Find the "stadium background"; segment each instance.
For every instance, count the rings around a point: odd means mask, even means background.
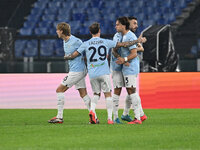
[[[24,83],[29,83],[25,81],[27,75],[23,74],[19,75],[14,74],[10,75],[5,73],[68,73],[68,62],[63,60],[64,51],[62,45],[62,40],[58,39],[56,35],[56,26],[58,22],[67,22],[71,25],[72,33],[80,38],[84,41],[90,38],[88,27],[92,22],[97,21],[101,24],[102,37],[108,38],[112,38],[115,31],[115,21],[118,16],[136,16],[138,19],[138,28],[135,35],[138,35],[149,27],[152,28],[149,34],[146,34],[150,42],[144,45],[145,51],[140,56],[144,58],[141,61],[141,72],[156,72],[160,71],[185,72],[194,72],[200,70],[200,19],[198,16],[200,13],[200,0],[169,0],[165,1],[159,0],[126,0],[122,1],[118,0],[113,1],[111,0],[73,0],[32,0],[28,1],[22,0],[1,0],[0,10],[3,15],[0,16],[1,23],[0,34],[0,63],[1,81],[1,92],[0,98],[5,104],[1,103],[2,108],[10,108],[17,107],[21,108],[32,107],[29,105],[17,106],[8,102],[8,98],[11,102],[20,99],[27,99],[27,95],[23,91],[27,85],[25,84],[20,91],[17,85]],[[156,57],[155,45],[151,45],[152,39],[156,42],[156,34],[152,34],[155,29],[159,31],[164,25],[168,25],[172,34],[171,40],[174,44],[173,50],[177,55],[175,68],[171,70],[159,69],[158,66],[150,66],[152,63],[157,64],[161,63],[153,57]],[[49,100],[52,105],[56,104],[54,100],[55,90],[57,85],[65,75],[59,74],[53,80],[50,74],[45,74],[46,78],[38,79],[42,83],[51,84],[51,89],[42,97],[48,101],[41,100],[42,94],[37,86],[32,86],[30,91],[38,91],[39,95],[30,99],[38,101],[45,104],[39,107],[56,108],[48,105]],[[144,93],[147,85],[142,83],[144,79],[147,84],[145,75],[142,74],[138,81],[138,90],[141,94],[145,109],[153,107],[146,104],[145,100],[149,99],[150,95]],[[198,85],[199,79],[194,77],[191,73],[191,84],[195,81],[198,83],[190,85],[194,88],[193,98],[197,97],[194,91],[199,91]],[[167,46],[161,46],[158,50],[160,56],[166,60],[170,60],[170,58],[165,58]],[[167,34],[161,37],[161,45],[168,45]],[[34,81],[30,80],[31,85],[35,82],[38,74],[27,74],[32,77]],[[176,74],[174,82],[176,84],[183,82],[177,77],[181,74]],[[123,92],[120,108],[123,108],[125,93]],[[12,94],[8,94],[10,86],[14,88]],[[21,97],[15,98],[18,92],[21,91]],[[78,96],[68,98],[73,102]],[[160,83],[165,74],[160,74],[161,81],[156,81]],[[170,84],[164,84],[163,87],[169,88]],[[156,82],[149,86],[156,88]],[[180,88],[184,94],[187,88]],[[154,93],[159,93],[158,89],[153,89]],[[73,103],[72,106],[66,105],[65,108],[73,108]],[[161,108],[171,108],[167,104]],[[174,61],[169,61],[168,66]],[[73,90],[75,96],[77,91]],[[167,92],[172,94],[172,90]],[[86,84],[90,85],[88,80]],[[49,83],[54,80],[53,84]],[[38,94],[33,92],[32,95]],[[149,91],[153,91],[150,87]],[[25,101],[21,101],[22,105]],[[103,108],[103,105],[98,108]],[[19,77],[16,81],[15,78]],[[34,109],[36,106],[32,106]]]
[[[199,117],[200,111],[200,72],[200,0],[0,0],[0,114],[1,118],[0,123],[0,149],[8,150],[12,149],[21,150],[43,150],[58,149],[63,150],[68,149],[73,150],[77,149],[86,150],[90,149],[95,150],[107,149],[111,150],[120,149],[168,150],[195,150],[200,149],[199,143],[200,139]],[[102,37],[108,38],[112,38],[115,31],[114,27],[116,18],[120,16],[137,16],[139,27],[136,33],[138,35],[145,29],[150,26],[154,31],[163,27],[169,27],[169,36],[172,32],[172,37],[167,40],[166,36],[161,36],[161,47],[157,48],[155,43],[158,39],[155,33],[151,36],[151,32],[146,33],[149,41],[153,40],[154,45],[144,44],[145,52],[140,55],[143,59],[141,62],[141,72],[138,79],[138,89],[141,96],[143,108],[149,119],[140,126],[128,125],[124,122],[120,125],[108,126],[106,118],[107,114],[105,109],[97,109],[100,121],[100,125],[88,125],[88,110],[78,108],[85,108],[83,102],[79,97],[77,91],[73,88],[66,92],[66,100],[64,114],[64,123],[55,125],[49,124],[46,121],[56,114],[56,94],[55,90],[57,86],[68,71],[68,66],[67,62],[63,61],[63,55],[62,40],[57,38],[55,28],[57,23],[63,21],[68,22],[72,27],[72,34],[80,37],[83,41],[89,39],[88,26],[94,21],[100,22],[102,27]],[[120,108],[123,108],[126,92],[123,91],[120,101]],[[154,58],[150,59],[145,59],[152,56],[157,57],[156,51],[164,58],[162,61]],[[105,108],[105,103],[102,97],[97,107],[100,108]],[[90,96],[93,94],[87,77],[88,88]],[[167,50],[172,50],[170,57],[165,57]],[[123,109],[119,109],[120,117]],[[156,50],[151,51],[150,47]]]

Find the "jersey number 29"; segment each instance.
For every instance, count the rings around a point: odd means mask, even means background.
[[[106,47],[102,45],[101,46],[100,45],[96,51],[96,48],[94,47],[89,47],[89,50],[93,50],[91,57],[89,58],[90,62],[96,62],[97,60],[98,59],[94,59],[94,57],[97,51],[99,56],[100,56],[99,59],[103,61],[104,60],[106,59],[107,54]]]

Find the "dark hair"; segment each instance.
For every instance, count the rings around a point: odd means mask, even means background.
[[[130,25],[129,21],[127,17],[120,17],[116,20],[118,21],[123,25],[125,25],[127,31],[129,29],[129,25]]]
[[[69,36],[71,35],[71,30],[70,25],[64,22],[60,22],[62,23],[58,23],[56,28],[59,30],[62,30],[64,35]]]
[[[132,19],[137,20],[137,18],[133,16],[129,16],[128,19],[130,20],[134,20]]]
[[[97,34],[99,32],[100,28],[100,24],[96,22],[93,23],[93,24],[89,26],[89,30],[91,33],[92,34]]]

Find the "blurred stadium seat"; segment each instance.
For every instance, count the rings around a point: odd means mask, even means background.
[[[123,0],[125,1],[117,0],[113,1],[107,0],[86,0],[88,1],[80,0],[37,0],[34,4],[22,27],[19,31],[19,35],[39,35],[37,36],[46,35],[56,35],[56,27],[58,23],[63,22],[68,22],[71,26],[71,34],[82,35],[89,34],[89,30],[88,27],[94,22],[99,22],[101,25],[101,34],[113,34],[116,32],[115,27],[115,22],[118,17],[123,16],[134,16],[138,18],[138,25],[139,27],[136,32],[136,35],[139,35],[144,29],[150,25],[170,24],[171,22],[175,21],[177,16],[181,14],[182,10],[193,0],[170,0],[166,1],[160,0]],[[58,42],[54,40],[42,40],[40,48],[41,56],[47,57],[52,56],[63,56],[64,54],[62,46],[58,45]],[[15,53],[16,57],[23,57],[23,55],[29,57],[36,56],[38,52],[37,47],[38,43],[30,44],[35,42],[26,41],[24,42],[20,41],[16,41],[15,48],[16,49]],[[197,51],[193,47],[190,52],[194,53]],[[200,49],[200,41],[197,45],[198,49]],[[31,44],[33,46],[30,51]]]
[[[62,0],[58,1],[54,0],[38,0],[34,5],[31,11],[31,13],[27,18],[28,22],[24,23],[23,29],[19,34],[26,35],[30,35],[34,32],[29,31],[25,33],[23,31],[28,30],[26,26],[31,26],[31,28],[46,28],[45,34],[47,30],[52,31],[51,28],[55,28],[57,23],[63,21],[73,25],[71,25],[73,30],[72,34],[77,33],[84,34],[88,34],[88,32],[85,32],[85,28],[93,22],[95,21],[99,22],[103,19],[104,24],[109,24],[110,21],[115,22],[116,18],[120,16],[136,16],[141,23],[139,25],[139,29],[142,25],[145,27],[151,24],[166,24],[171,22],[175,20],[176,16],[180,14],[181,10],[187,6],[187,4],[193,0],[170,0],[166,1],[158,0],[126,0],[122,1],[118,0],[113,1],[101,0],[87,0],[89,1],[77,0],[72,1],[68,0]],[[109,31],[109,34],[114,34],[115,30],[110,30],[110,29],[115,27],[115,23],[110,25],[111,26],[108,31],[108,27],[102,26],[103,33]],[[48,21],[48,24],[45,24],[44,21]],[[54,32],[49,32],[50,35]],[[78,32],[77,28],[80,28]],[[53,24],[53,26],[50,25]]]

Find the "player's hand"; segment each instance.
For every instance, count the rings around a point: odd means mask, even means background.
[[[118,57],[116,63],[119,64],[124,64],[125,63],[125,59],[122,57]]]
[[[66,60],[71,60],[72,59],[71,55],[65,55],[64,58]]]
[[[145,43],[147,40],[145,36],[144,38],[142,34],[141,34],[138,39],[138,43]]]
[[[126,66],[130,66],[130,64],[131,63],[127,62],[123,64]]]

